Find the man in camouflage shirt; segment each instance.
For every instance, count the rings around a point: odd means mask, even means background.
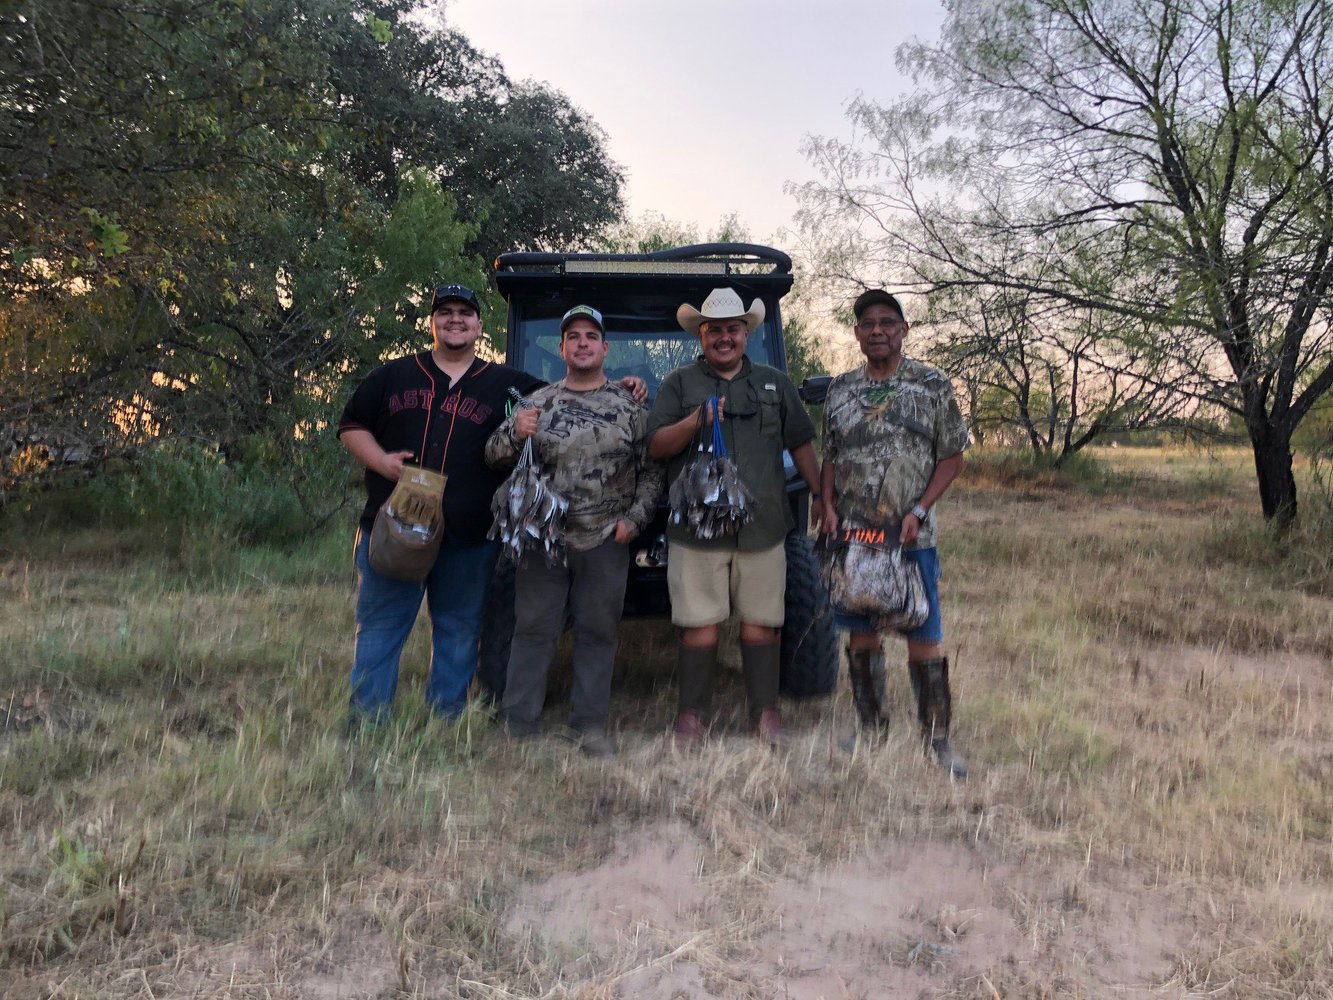
[[[610,691],[629,563],[629,542],[648,525],[664,484],[664,464],[646,457],[646,410],[623,388],[607,381],[603,365],[609,349],[600,312],[583,304],[569,310],[561,320],[561,354],[567,365],[567,378],[531,393],[528,406],[515,411],[486,442],[486,461],[493,466],[512,466],[527,439],[532,438],[536,457],[552,476],[552,489],[568,500],[565,564],[552,567],[539,552],[528,555],[516,571],[515,628],[501,709],[507,732],[517,737],[535,735],[545,697],[547,670],[569,609],[573,619],[573,680],[569,724],[585,753],[599,758],[613,755],[616,748],[607,733]]]
[[[855,334],[866,363],[833,379],[824,408],[824,442],[821,489],[826,529],[891,527],[904,552],[921,570],[930,608],[929,618],[920,628],[906,632],[910,674],[927,751],[956,778],[966,778],[966,765],[949,741],[951,701],[938,591],[937,523],[932,508],[960,472],[969,435],[949,380],[940,371],[901,354],[909,328],[897,299],[885,291],[872,288],[854,301]],[[871,619],[834,608],[837,623],[849,631],[848,661],[854,698],[863,728],[874,735],[888,725],[880,708],[886,679],[881,635]]]

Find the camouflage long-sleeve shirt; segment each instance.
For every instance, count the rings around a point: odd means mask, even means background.
[[[641,532],[651,520],[664,485],[665,463],[646,456],[647,410],[619,385],[609,382],[597,389],[582,391],[567,389],[563,381],[535,390],[526,400],[541,411],[533,442],[535,456],[552,476],[552,487],[569,501],[566,525],[566,545],[573,551],[584,551],[597,546],[613,534],[616,522],[623,518]],[[494,467],[513,466],[523,446],[513,435],[514,419],[512,415],[488,438],[485,455],[487,463]]]
[[[960,453],[968,446],[968,431],[949,380],[941,371],[904,356],[893,376],[879,381],[868,378],[865,365],[836,377],[830,385],[823,412],[823,460],[833,462],[838,518],[850,526],[874,527],[900,520],[916,504],[928,484],[938,461]],[[914,549],[935,546],[937,529],[933,510],[922,525]]]

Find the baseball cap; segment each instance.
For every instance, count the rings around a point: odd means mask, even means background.
[[[856,299],[853,305],[853,312],[858,321],[865,309],[874,304],[882,304],[888,306],[898,313],[899,317],[905,320],[905,315],[899,302],[893,295],[882,289],[870,289],[861,293]]]
[[[567,311],[561,319],[560,330],[562,334],[572,321],[579,318],[585,318],[593,322],[604,336],[605,332],[602,314],[591,306],[581,304],[573,307]]]
[[[468,305],[480,315],[480,306],[476,295],[472,289],[460,284],[451,284],[438,287],[434,290],[431,307],[432,314],[439,309],[442,304],[448,301],[460,301]]]

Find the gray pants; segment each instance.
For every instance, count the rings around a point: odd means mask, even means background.
[[[569,725],[580,732],[606,729],[613,669],[618,643],[618,625],[622,615],[630,549],[610,539],[595,548],[584,552],[568,552],[565,565],[550,567],[539,554],[524,560],[516,572],[515,601],[515,626],[501,712],[510,731],[523,736],[535,732],[545,699],[547,675],[557,639],[563,630],[567,608],[572,618],[573,650],[573,679]]]

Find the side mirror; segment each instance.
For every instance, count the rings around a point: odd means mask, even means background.
[[[826,399],[833,377],[825,374],[804,378],[798,390],[798,394],[803,402],[811,404],[822,404]]]

